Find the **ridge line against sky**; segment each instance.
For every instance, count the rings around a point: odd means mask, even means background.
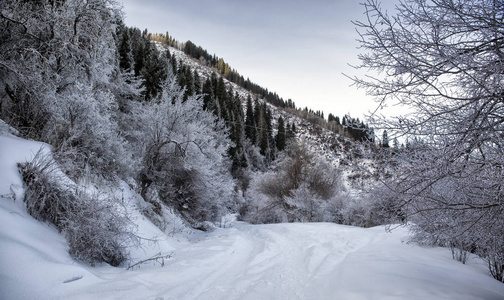
[[[297,107],[323,111],[325,118],[330,113],[340,117],[349,112],[352,117],[362,118],[370,111],[374,111],[378,105],[370,96],[366,96],[364,90],[358,90],[344,74],[353,75],[358,74],[349,64],[358,65],[358,35],[351,21],[364,19],[364,7],[357,1],[348,0],[334,1],[325,0],[303,1],[276,1],[268,0],[244,1],[222,0],[206,1],[184,0],[122,0],[126,26],[134,27],[154,33],[168,33],[181,43],[190,40],[195,44],[222,58],[243,76],[277,94],[285,100],[292,99]]]

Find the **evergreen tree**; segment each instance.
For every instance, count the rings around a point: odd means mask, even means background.
[[[175,59],[175,57],[171,55],[171,51],[170,53],[169,49],[166,49],[165,53],[165,57],[167,60],[168,61],[171,63],[172,58]],[[176,74],[176,72],[173,73]]]
[[[254,101],[254,121],[256,128],[256,139],[253,141],[252,142],[256,145],[258,145],[259,139],[259,132],[261,124],[261,107],[258,98],[255,98]]]
[[[229,125],[230,129],[230,139],[234,142],[234,146],[229,149],[229,153],[232,160],[232,171],[234,172],[241,168],[247,167],[247,161],[244,150],[243,141],[245,136],[244,127],[244,117],[240,99],[237,93],[230,99],[231,108],[230,111],[230,120]]]
[[[399,148],[399,142],[397,138],[394,138],[393,140],[393,144],[394,150],[398,150]]]
[[[219,111],[217,112],[219,117],[225,120],[229,120],[229,114],[227,104],[227,92],[223,78],[224,77],[219,77],[216,88],[215,89],[216,102],[218,102],[219,106]]]
[[[248,94],[246,108],[247,109],[246,113],[245,126],[245,136],[253,143],[255,143],[256,139],[256,134],[257,130],[255,121],[254,114],[251,97]]]
[[[258,140],[258,147],[259,145],[261,155],[266,156],[268,152],[269,148],[268,138],[267,127],[265,123],[265,118],[261,117]]]
[[[142,93],[145,99],[148,100],[155,98],[161,91],[162,89],[161,83],[166,79],[167,73],[166,66],[160,61],[159,57],[159,53],[153,44],[147,43],[145,51],[146,55],[144,61],[144,65],[141,71],[141,75],[143,79],[141,86],[144,89]]]
[[[276,138],[276,146],[279,152],[285,149],[286,141],[286,132],[284,124],[284,121],[281,115],[278,120],[278,132]]]
[[[194,94],[200,94],[201,92],[201,80],[199,75],[197,71],[195,69],[193,73],[193,78]]]
[[[178,72],[178,67],[176,58],[173,55],[172,58],[170,61],[172,69],[173,74],[177,74]]]
[[[121,29],[122,33],[120,44],[118,49],[119,55],[119,64],[122,71],[127,72],[131,71],[133,69],[134,65],[134,60],[131,42],[129,35],[129,30],[126,28]]]
[[[215,107],[215,104],[214,89],[212,85],[212,82],[208,77],[203,85],[202,91],[203,97],[203,109],[205,110],[214,111]]]
[[[259,135],[258,138],[258,145],[260,149],[260,153],[265,157],[266,163],[272,162],[274,155],[274,140],[272,136],[271,112],[264,101],[261,106],[260,105],[259,122],[260,126],[258,126]]]
[[[329,113],[328,118],[328,122],[330,122],[335,121],[335,117],[331,114],[333,113]]]
[[[295,137],[294,132],[292,130],[292,126],[288,123],[287,122],[286,131],[286,140],[290,139]]]
[[[268,141],[268,154],[267,161],[272,161],[274,158],[276,150],[275,144],[275,140],[273,136],[272,115],[272,113],[270,109],[266,104],[267,103],[263,103],[264,108],[265,112],[265,119],[266,129]]]
[[[387,148],[389,148],[389,145],[388,134],[386,130],[383,131],[382,142],[382,147]]]
[[[148,43],[142,35],[140,30],[137,28],[129,28],[129,36],[131,41],[134,63],[134,70],[135,76],[139,76],[144,66],[144,59],[146,55],[145,49]]]
[[[184,101],[186,101],[188,97],[193,95],[195,94],[194,91],[193,74],[191,71],[190,67],[186,66],[184,66],[184,73],[183,77],[185,78],[185,88],[184,97]]]

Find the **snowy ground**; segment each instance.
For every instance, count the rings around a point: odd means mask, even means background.
[[[388,234],[383,226],[367,229],[324,223],[298,224],[256,225],[236,223],[230,228],[222,228],[210,233],[193,233],[189,237],[165,235],[139,214],[134,215],[140,236],[159,239],[159,244],[145,242],[142,249],[132,248],[133,262],[150,257],[155,253],[172,254],[163,267],[158,263],[150,262],[129,270],[102,265],[94,267],[74,262],[68,254],[65,240],[54,228],[33,219],[25,212],[21,198],[22,184],[14,163],[31,158],[41,145],[9,136],[4,132],[0,139],[0,299],[264,299],[504,299],[504,285],[490,277],[482,261],[473,257],[464,265],[451,259],[451,251],[441,248],[428,248],[404,242],[408,235],[407,228],[398,228]],[[135,208],[133,199],[129,207]]]

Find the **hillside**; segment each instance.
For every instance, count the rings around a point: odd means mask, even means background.
[[[242,105],[243,111],[246,111],[246,101],[247,97],[258,98],[261,102],[265,103],[272,112],[272,121],[274,130],[276,130],[278,118],[281,116],[287,123],[295,124],[297,130],[296,137],[300,142],[307,144],[310,149],[315,152],[317,156],[323,157],[330,162],[336,167],[341,167],[349,164],[355,157],[364,157],[364,146],[360,143],[353,141],[350,137],[343,136],[320,125],[324,120],[319,117],[312,115],[316,121],[312,122],[308,121],[308,113],[289,108],[283,108],[272,105],[259,95],[255,94],[228,80],[223,78],[226,88],[239,95]],[[212,73],[218,74],[216,69],[202,64],[200,61],[190,57],[182,51],[176,48],[157,42],[157,48],[162,52],[168,50],[176,60],[196,71],[203,82],[207,79],[211,78]]]
[[[129,266],[157,255],[164,257],[137,265],[130,270],[101,264],[94,267],[74,261],[68,254],[66,241],[53,226],[37,221],[28,215],[21,199],[23,191],[20,175],[16,172],[16,163],[30,158],[42,144],[2,134],[0,138],[1,194],[0,209],[0,248],[2,268],[0,272],[0,299],[257,299],[464,299],[503,299],[504,286],[489,276],[482,261],[473,255],[465,265],[453,261],[449,249],[424,247],[408,242],[408,228],[398,227],[389,232],[382,226],[367,229],[326,223],[301,224],[253,225],[240,222],[229,223],[211,233],[193,232],[165,234],[138,213],[135,194],[124,188],[123,197],[138,230],[137,234],[145,238],[139,246],[130,246],[132,257]]]
[[[304,110],[278,107],[269,103],[266,99],[232,82],[220,75],[217,69],[202,63],[202,61],[191,57],[179,49],[160,42],[155,42],[157,48],[161,53],[167,51],[178,61],[178,65],[184,65],[197,72],[202,84],[206,80],[211,78],[212,74],[222,77],[226,87],[231,93],[239,96],[243,112],[247,111],[246,98],[259,99],[259,103],[264,103],[272,113],[272,125],[273,135],[277,135],[278,120],[281,116],[286,124],[294,124],[296,128],[295,137],[296,143],[305,145],[313,155],[328,163],[340,172],[342,182],[338,185],[343,188],[340,193],[350,195],[352,199],[347,201],[359,201],[364,188],[376,184],[376,180],[386,175],[388,171],[385,163],[375,158],[378,147],[370,141],[356,141],[350,137],[346,129],[340,126],[333,130],[328,129],[328,122],[319,116]],[[363,207],[369,203],[362,203]],[[354,126],[349,123],[349,127]]]

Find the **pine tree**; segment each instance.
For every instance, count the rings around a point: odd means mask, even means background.
[[[269,107],[264,102],[265,118],[267,132],[268,144],[268,155],[267,160],[271,162],[274,158],[276,150],[275,143],[276,143],[274,138],[273,135],[272,117],[272,113]]]
[[[278,120],[278,132],[276,138],[276,146],[279,152],[285,149],[286,141],[286,134],[283,117],[281,115]]]
[[[254,144],[256,141],[256,135],[257,130],[255,121],[254,114],[251,97],[248,94],[246,108],[247,109],[246,113],[245,126],[245,136]]]
[[[201,92],[201,80],[199,75],[197,71],[195,70],[194,69],[193,76],[194,94],[200,94]]]
[[[185,86],[184,101],[186,101],[188,97],[194,95],[194,91],[193,74],[191,71],[190,67],[186,66],[184,69]]]
[[[168,61],[170,62],[173,57],[174,60],[175,58],[174,56],[172,57],[171,53],[168,48],[167,50],[166,48],[165,55],[165,56],[167,60]]]
[[[259,130],[258,145],[259,146],[261,155],[266,156],[268,152],[269,147],[268,138],[267,127],[265,123],[265,120],[262,116],[261,118]]]
[[[259,122],[260,126],[258,126],[259,135],[258,138],[258,145],[260,149],[260,153],[265,157],[266,163],[268,163],[272,161],[274,157],[274,149],[273,149],[275,141],[272,135],[272,124],[271,120],[272,120],[271,112],[267,106],[265,102],[260,105]]]
[[[255,98],[254,101],[254,123],[256,127],[256,137],[254,141],[251,141],[256,145],[258,145],[259,141],[259,134],[261,123],[261,107],[258,98]]]
[[[134,61],[132,48],[131,41],[129,35],[129,31],[126,27],[122,29],[122,34],[120,43],[118,51],[119,53],[120,67],[122,71],[127,72],[131,71],[133,69],[134,65]]]
[[[295,136],[293,131],[292,130],[292,126],[288,123],[287,122],[286,131],[286,140],[293,138],[295,137],[293,136]]]
[[[148,100],[155,98],[162,90],[161,83],[166,79],[167,73],[166,66],[160,61],[159,57],[159,53],[153,44],[149,43],[148,42],[145,51],[146,55],[144,61],[144,65],[140,73],[143,79],[141,86],[144,90],[142,93],[145,99]]]
[[[208,77],[203,85],[202,91],[203,97],[203,109],[205,110],[214,111],[215,107],[214,101],[215,101],[214,93],[214,89],[211,81]]]
[[[394,150],[398,150],[399,148],[399,142],[397,138],[394,138],[393,143]]]
[[[230,111],[230,119],[229,123],[230,131],[230,138],[233,143],[234,141],[234,146],[229,149],[229,153],[232,160],[232,172],[237,171],[238,169],[247,167],[247,161],[244,150],[243,141],[245,136],[244,127],[244,116],[241,104],[241,101],[237,93],[232,97],[230,99],[231,108]]]
[[[171,61],[170,59],[173,74],[177,74],[178,72],[178,67],[176,58],[173,55]]]
[[[144,66],[144,59],[146,55],[146,51],[145,50],[148,42],[145,39],[141,34],[141,31],[137,28],[131,28],[127,31],[129,31],[129,36],[131,43],[133,55],[134,63],[134,70],[135,76],[139,76]]]
[[[215,93],[216,99],[219,105],[220,110],[218,112],[218,116],[223,119],[225,120],[229,120],[229,113],[227,103],[228,98],[227,93],[227,92],[223,78],[224,77],[219,77],[216,88],[215,89]]]
[[[382,147],[387,148],[389,148],[389,145],[388,134],[386,130],[383,131],[382,142]]]

